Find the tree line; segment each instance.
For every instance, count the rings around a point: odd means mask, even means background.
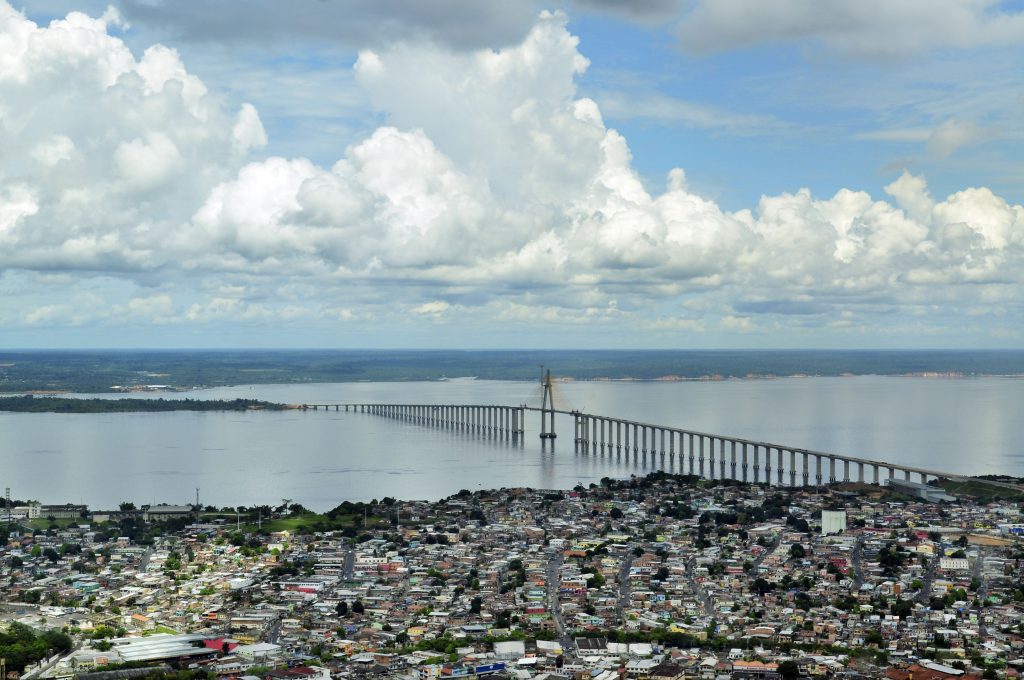
[[[0,411],[31,413],[97,413],[132,412],[208,411],[284,410],[286,405],[258,400],[248,399],[220,400],[174,399],[139,399],[135,398],[115,399],[102,399],[98,398],[84,399],[60,397],[40,397],[29,394],[25,395],[0,398]]]

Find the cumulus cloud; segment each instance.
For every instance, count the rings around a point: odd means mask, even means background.
[[[43,28],[31,23],[0,0],[0,143],[14,152],[0,168],[0,268],[23,271],[83,271],[151,285],[187,282],[187,297],[173,285],[109,305],[47,301],[22,319],[28,325],[93,315],[107,322],[201,324],[348,323],[360,320],[421,318],[442,323],[470,317],[539,324],[615,324],[625,317],[642,318],[653,333],[686,334],[716,329],[745,333],[773,327],[761,318],[822,327],[855,327],[861,317],[894,309],[976,309],[979,289],[992,300],[1011,300],[1020,293],[1024,210],[982,187],[965,189],[940,201],[932,197],[923,177],[905,173],[885,188],[889,201],[849,188],[818,198],[805,189],[764,197],[751,209],[731,212],[689,189],[683,169],[673,169],[657,191],[646,186],[635,169],[627,139],[605,124],[599,104],[577,94],[576,81],[589,66],[561,13],[542,13],[520,43],[498,50],[464,51],[438,44],[404,43],[361,52],[354,66],[356,78],[388,122],[350,145],[330,168],[302,158],[253,156],[268,141],[254,107],[227,112],[169,48],[154,47],[137,57],[107,30],[110,19],[72,15]]]
[[[940,48],[969,48],[984,45],[1010,44],[1024,39],[1024,13],[999,0],[860,0],[853,2],[834,0],[698,0],[684,16],[678,30],[681,47],[691,53],[708,53],[782,42],[816,41],[837,52],[854,57],[880,58],[905,57]]]
[[[188,73],[175,51],[162,46],[150,47],[138,58],[108,30],[119,17],[112,10],[95,19],[77,12],[43,27],[30,22],[5,2],[0,2],[0,147],[5,150],[0,179],[0,266],[45,269],[135,270],[163,265],[167,256],[158,249],[165,235],[186,220],[215,182],[235,174],[248,149],[258,144],[258,115],[249,107],[236,114],[223,110],[198,78]]]

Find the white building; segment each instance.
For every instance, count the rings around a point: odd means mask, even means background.
[[[845,510],[834,511],[830,510],[823,510],[822,515],[821,534],[824,535],[836,534],[845,532],[847,527],[847,516]]]

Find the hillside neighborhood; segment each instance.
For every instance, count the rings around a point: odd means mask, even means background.
[[[84,506],[27,506],[12,526],[1,559],[0,643],[7,678],[251,677],[270,678],[398,678],[424,680],[491,675],[518,680],[634,680],[824,678],[1017,678],[1024,669],[1024,574],[1021,505],[1017,501],[917,498],[885,487],[851,484],[798,488],[770,487],[657,473],[562,491],[526,489],[463,492],[438,502],[393,500],[343,505],[322,517],[286,503],[243,525],[240,512],[190,506],[151,506],[92,513]]]

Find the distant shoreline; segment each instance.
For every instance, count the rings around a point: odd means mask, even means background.
[[[0,351],[0,392],[12,394],[162,393],[244,385],[439,381],[455,383],[468,382],[470,377],[480,380],[528,382],[538,381],[542,370],[550,369],[556,380],[620,382],[702,382],[793,378],[869,376],[962,379],[986,377],[1024,378],[1024,350],[855,350],[781,350],[759,351],[731,350],[429,350],[368,350],[68,351]]]
[[[758,381],[800,379],[855,378],[871,377],[901,379],[948,380],[966,380],[992,378],[1015,380],[1024,378],[1024,373],[1000,374],[988,373],[932,372],[884,374],[874,373],[813,374],[799,373],[785,375],[773,374],[753,374],[740,376],[722,375],[638,377],[585,377],[562,376],[552,379],[557,383],[704,383]],[[458,378],[442,379],[418,378],[371,380],[310,380],[283,382],[279,381],[226,383],[214,385],[166,385],[156,389],[125,390],[121,389],[93,390],[55,389],[0,392],[0,401],[21,396],[32,396],[44,399],[69,395],[100,394],[125,396],[101,399],[103,401],[155,401],[164,397],[139,398],[140,394],[166,395],[171,394],[191,394],[208,390],[246,386],[289,385],[353,384],[366,382],[383,383],[456,382]],[[517,378],[489,378],[485,381],[519,383],[534,381]],[[294,408],[294,405],[267,404],[267,407]],[[188,401],[188,396],[181,399],[172,398],[168,401]],[[0,412],[12,410],[0,406]],[[82,400],[78,397],[73,397],[77,402]],[[119,412],[124,409],[111,409]],[[156,409],[138,409],[143,411]]]

